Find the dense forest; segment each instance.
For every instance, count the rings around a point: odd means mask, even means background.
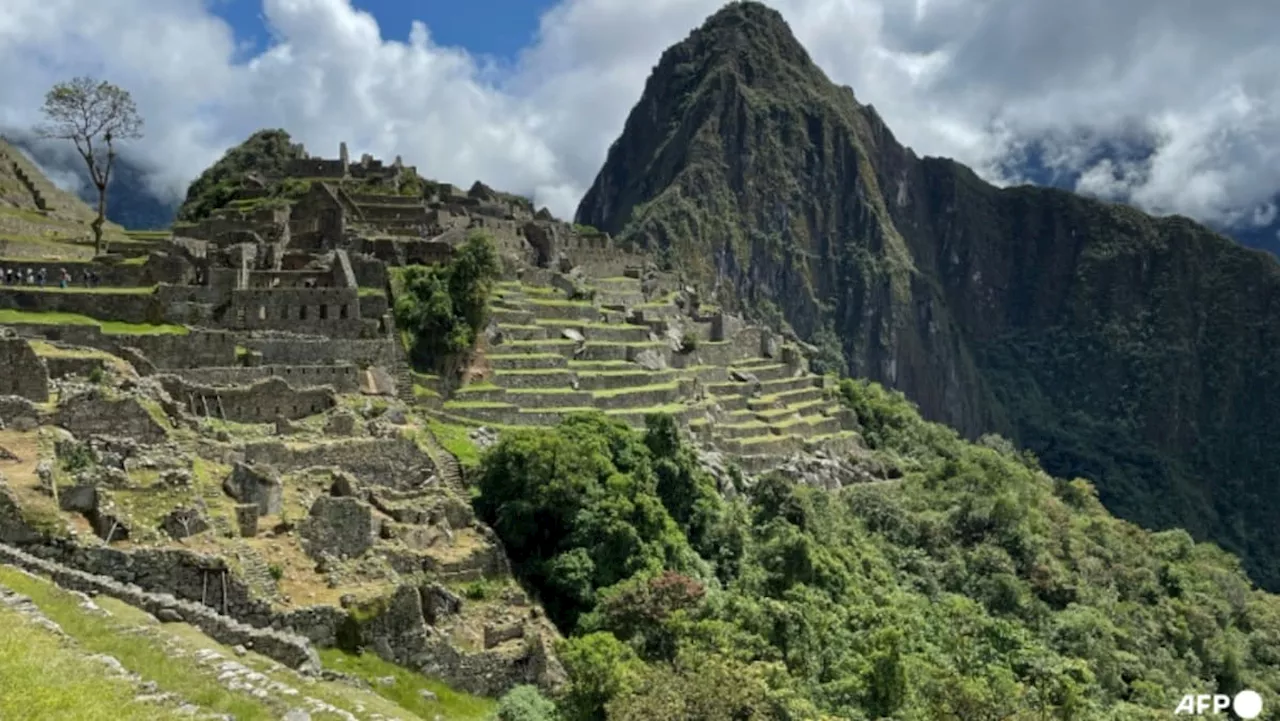
[[[572,679],[563,694],[549,700],[524,686],[502,701],[506,721],[813,719],[1165,719],[1185,693],[1280,690],[1280,599],[1254,589],[1234,557],[1179,530],[1152,533],[1109,515],[1087,481],[1049,478],[1033,458],[995,435],[970,443],[945,426],[925,422],[906,399],[873,383],[844,380],[839,391],[858,416],[867,447],[860,462],[896,479],[850,485],[836,492],[812,488],[774,474],[749,485],[735,475],[719,489],[668,417],[652,417],[641,433],[597,415],[570,418],[557,427],[508,433],[483,456],[475,506],[502,537],[517,573],[568,637],[559,651]]]

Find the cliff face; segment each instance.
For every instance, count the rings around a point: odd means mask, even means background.
[[[973,435],[992,430],[1011,436],[1037,453],[1051,474],[1092,478],[1113,511],[1153,527],[1183,526],[1244,556],[1255,580],[1276,589],[1280,582],[1280,533],[1268,533],[1269,507],[1280,504],[1280,447],[1266,439],[1268,425],[1280,420],[1280,398],[1269,382],[1279,376],[1280,265],[1268,255],[1248,250],[1184,218],[1152,218],[1132,209],[1039,187],[996,189],[954,161],[919,157],[898,143],[872,107],[859,104],[850,89],[837,87],[814,65],[778,13],[755,3],[734,3],[664,54],[578,212],[577,220],[660,251],[695,280],[720,290],[721,303],[768,312],[772,305],[806,339],[837,336],[850,372],[900,387],[929,415]]]

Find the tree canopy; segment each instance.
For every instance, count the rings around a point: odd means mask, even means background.
[[[1149,532],[1107,514],[1087,481],[1050,479],[1032,458],[996,436],[966,443],[948,428],[925,422],[902,396],[871,383],[843,381],[840,394],[859,419],[867,447],[860,460],[888,479],[827,492],[775,474],[725,497],[697,463],[669,417],[653,417],[643,433],[598,415],[572,417],[555,428],[506,433],[482,460],[475,507],[503,539],[517,572],[568,637],[559,651],[571,681],[555,700],[561,721],[800,719],[1167,719],[1182,693],[1280,692],[1280,599],[1254,589],[1234,557],[1181,531]]]
[[[103,226],[106,221],[107,190],[116,156],[115,142],[141,137],[143,122],[130,92],[110,83],[83,76],[55,84],[46,94],[42,112],[46,121],[35,129],[41,137],[71,141],[86,164],[90,180],[98,192],[97,216],[92,225],[97,253],[104,253]]]

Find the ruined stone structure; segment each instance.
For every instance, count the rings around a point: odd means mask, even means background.
[[[45,363],[34,351],[26,340],[14,337],[0,337],[0,395],[12,395],[43,403],[49,399],[49,372]]]

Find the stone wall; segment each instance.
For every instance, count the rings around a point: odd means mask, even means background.
[[[0,395],[16,395],[32,401],[43,403],[49,401],[49,373],[45,363],[35,352],[26,340],[14,337],[10,338],[0,337]]]
[[[351,473],[370,485],[399,489],[412,489],[422,486],[435,471],[431,459],[412,440],[403,438],[387,439],[376,438],[372,439],[353,439],[320,443],[294,449],[282,442],[273,440],[247,444],[244,449],[245,462],[273,467],[282,472],[320,466],[334,466]]]
[[[269,290],[259,289],[238,290],[233,292],[229,320],[231,327],[248,330],[285,330],[343,337],[358,337],[363,330],[358,292],[355,288],[282,289],[274,288]]]
[[[18,261],[10,260],[0,261],[0,269],[14,269],[25,275],[29,269],[33,274],[43,268],[47,272],[46,287],[56,287],[62,269],[66,269],[71,276],[73,287],[84,287],[84,272],[91,271],[98,274],[98,286],[110,288],[148,287],[163,283],[186,283],[192,278],[193,266],[179,255],[153,253],[144,263],[111,263],[77,260],[35,260]]]
[[[327,387],[294,388],[280,377],[272,377],[247,386],[228,388],[192,384],[175,375],[162,375],[159,380],[173,398],[186,403],[190,412],[197,416],[218,418],[243,423],[268,423],[280,418],[292,420],[323,412],[337,404],[334,391]]]
[[[191,384],[218,387],[229,387],[249,385],[273,377],[279,377],[298,387],[331,386],[339,393],[354,393],[360,390],[359,368],[352,364],[333,365],[304,365],[294,366],[282,365],[214,367],[178,370],[171,373]]]
[[[0,308],[37,312],[56,312],[78,314],[101,320],[119,321],[133,323],[162,323],[166,317],[165,310],[154,292],[136,293],[107,293],[58,291],[52,288],[44,290],[27,286],[0,286]]]
[[[236,337],[225,331],[195,329],[186,334],[105,334],[97,326],[69,325],[20,324],[12,326],[21,335],[28,337],[40,337],[63,343],[94,348],[122,357],[126,356],[125,349],[133,348],[142,354],[150,365],[160,369],[189,368],[205,366],[229,366],[234,364],[236,356]]]
[[[212,639],[226,645],[244,645],[289,667],[311,673],[320,671],[320,661],[315,651],[304,637],[265,628],[256,628],[219,613],[207,605],[177,598],[173,594],[151,592],[131,582],[123,582],[112,575],[135,576],[130,567],[136,557],[125,556],[114,559],[124,563],[111,574],[93,573],[76,569],[46,558],[41,558],[8,545],[0,544],[0,561],[49,577],[61,587],[89,594],[105,594],[145,611],[162,620],[184,622],[195,626]],[[217,593],[225,587],[215,581],[214,588]],[[169,586],[168,582],[161,580],[157,587]],[[226,571],[222,569],[220,577],[225,579]],[[207,570],[203,575],[207,582]]]
[[[262,363],[272,365],[299,365],[345,363],[352,363],[362,367],[369,366],[388,366],[398,361],[399,357],[392,341],[385,339],[367,340],[291,337],[253,338],[247,337],[240,342],[247,348],[262,355]]]
[[[356,281],[356,285],[362,288],[386,288],[388,281],[387,264],[373,256],[362,253],[354,253],[349,255],[349,259]]]
[[[167,428],[161,424],[159,419],[153,416],[138,398],[130,396],[115,398],[109,397],[101,388],[92,388],[62,400],[53,418],[54,424],[67,430],[79,438],[86,438],[92,435],[119,436],[129,437],[143,443],[159,443],[167,438]]]

